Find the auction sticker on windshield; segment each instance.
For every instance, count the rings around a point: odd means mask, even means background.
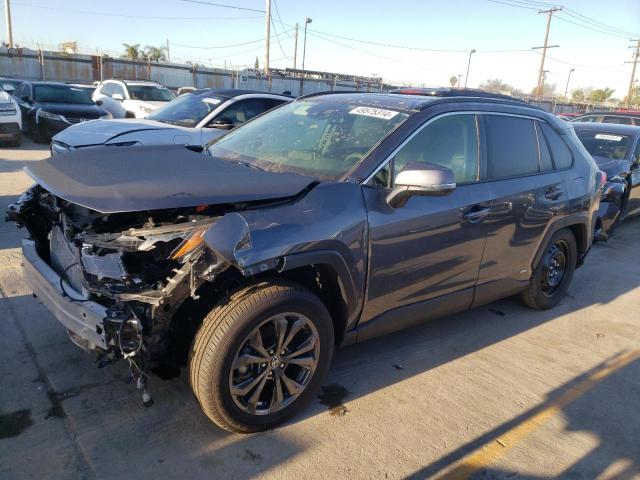
[[[621,136],[606,134],[596,134],[594,138],[600,140],[605,140],[618,142],[622,140],[624,138]]]
[[[353,109],[348,113],[352,114],[361,115],[377,118],[389,120],[395,117],[399,112],[377,108],[360,106]]]

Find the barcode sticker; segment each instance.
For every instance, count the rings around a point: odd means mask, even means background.
[[[601,140],[605,140],[618,142],[622,140],[624,138],[621,136],[606,134],[595,134],[595,139]]]
[[[377,118],[388,120],[393,118],[400,112],[377,108],[360,106],[353,109],[348,113],[352,114],[361,115]]]

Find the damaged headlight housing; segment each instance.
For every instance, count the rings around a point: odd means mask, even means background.
[[[199,227],[192,231],[184,237],[182,242],[172,251],[169,257],[172,260],[179,260],[184,258],[201,247],[204,243],[204,235],[208,228],[209,227]]]

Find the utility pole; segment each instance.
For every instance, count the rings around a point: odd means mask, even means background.
[[[469,56],[467,70],[465,78],[465,81],[464,88],[467,88],[467,85],[470,67],[471,57],[476,51],[475,49],[471,49],[469,53]]]
[[[8,40],[9,48],[14,49],[12,30],[11,12],[10,5],[10,0],[5,0],[5,14],[8,37]]]
[[[306,51],[307,35],[307,27],[309,23],[312,23],[312,19],[308,17],[306,18],[305,19],[305,24],[304,35],[303,50],[302,69],[304,72],[305,68]]]
[[[639,60],[640,54],[640,39],[638,39],[635,47],[635,51],[633,57],[633,61],[624,63],[633,63],[630,82],[627,99],[627,108],[630,108],[632,103],[632,96],[635,79],[636,68]]]
[[[168,63],[171,63],[170,48],[170,43],[168,39],[166,39],[166,45],[167,55],[167,59]]]
[[[538,98],[542,97],[544,81],[544,73],[543,75],[546,52],[548,48],[555,48],[559,46],[557,45],[548,46],[548,40],[551,22],[552,17],[554,12],[562,10],[562,7],[555,7],[550,9],[542,11],[538,11],[539,14],[547,14],[548,16],[546,28],[545,38],[543,47],[533,47],[533,49],[537,49],[541,48],[543,49],[540,66],[536,91],[536,97]]]
[[[269,68],[270,60],[269,62],[270,48],[270,35],[271,13],[271,0],[266,0],[266,10],[265,19],[266,23],[265,42],[265,64],[264,68],[265,72],[265,76],[268,78],[270,73]]]
[[[572,72],[576,71],[575,70],[574,68],[570,68],[568,76],[564,95],[565,102],[567,100],[567,96],[570,79]]]
[[[294,71],[297,67],[297,54],[298,36],[299,26],[298,22],[296,22],[295,27],[294,54],[293,67]]]
[[[457,88],[460,88],[460,84],[462,75],[460,74],[457,75],[458,79],[457,84]]]

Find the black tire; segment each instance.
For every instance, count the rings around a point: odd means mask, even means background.
[[[41,130],[40,126],[37,124],[32,120],[30,124],[30,131],[32,139],[34,142],[39,144],[48,143],[48,141],[46,137]]]
[[[540,260],[536,266],[528,287],[521,295],[521,299],[528,307],[539,310],[545,310],[554,307],[564,295],[572,279],[577,262],[577,246],[574,233],[567,229],[562,229],[554,234],[546,245]],[[559,269],[553,265],[553,260],[563,263],[561,277],[555,275]]]
[[[277,280],[272,282],[262,282],[243,288],[211,310],[204,320],[194,339],[190,353],[189,370],[191,387],[204,412],[212,421],[225,430],[241,433],[250,433],[269,429],[295,416],[314,398],[329,368],[334,348],[334,336],[332,320],[325,306],[316,295],[298,285],[287,281]],[[319,343],[315,356],[317,362],[314,371],[307,376],[306,387],[294,398],[292,392],[286,390],[290,402],[274,413],[252,414],[244,410],[232,393],[231,385],[239,371],[234,369],[240,350],[248,347],[249,336],[267,324],[274,316],[293,311],[312,323]],[[254,362],[248,369],[275,368],[266,364]],[[271,380],[271,369],[269,375],[271,390],[274,398],[276,375]],[[303,369],[292,364],[276,374],[284,375],[285,369]],[[266,388],[263,383],[262,393],[257,398],[261,403]],[[291,333],[291,326],[284,328]]]
[[[136,118],[135,114],[133,112],[127,111],[126,110],[125,117],[123,118],[131,119]]]

